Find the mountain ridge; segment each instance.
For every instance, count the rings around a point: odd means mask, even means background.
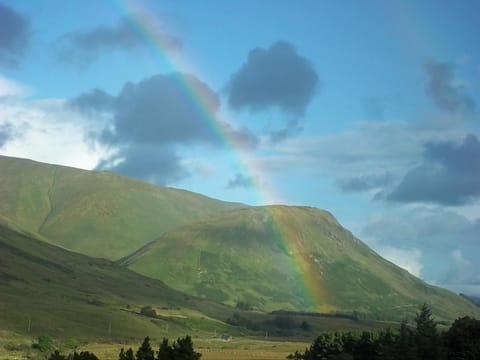
[[[98,172],[41,163],[26,159],[19,159],[0,156],[0,196],[3,200],[0,204],[0,214],[24,229],[41,236],[50,242],[81,253],[113,260],[124,256],[157,237],[167,230],[214,213],[247,205],[222,201],[184,190],[156,186],[109,172]]]

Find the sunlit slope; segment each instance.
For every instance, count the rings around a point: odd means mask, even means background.
[[[427,284],[379,256],[345,229],[328,213],[315,208],[278,206],[268,206],[235,210],[169,232],[120,262],[137,272],[165,281],[168,285],[188,293],[206,297],[234,305],[238,302],[245,302],[264,310],[284,309],[350,312],[356,311],[368,317],[387,319],[401,319],[414,313],[423,302],[430,303],[438,318],[451,319],[461,315],[479,315],[479,311],[472,303],[450,292]]]
[[[23,229],[42,236],[53,243],[78,252],[94,256],[115,259],[129,254],[166,231],[182,224],[197,220],[217,212],[231,209],[242,205],[219,201],[201,195],[186,191],[155,186],[111,173],[87,171],[67,167],[44,164],[33,161],[0,156],[0,215]]]
[[[105,338],[125,339],[130,338],[140,338],[148,334],[158,338],[166,335],[166,328],[172,334],[195,333],[204,329],[209,330],[213,323],[220,332],[224,325],[208,316],[223,318],[230,316],[231,310],[221,305],[182,294],[168,287],[160,281],[147,278],[107,260],[97,259],[67,251],[8,228],[0,223],[0,330],[7,330],[34,336],[42,334],[48,334],[66,338],[70,337],[94,339]],[[160,309],[184,310],[198,315],[179,321],[174,318],[153,319],[136,314],[141,307],[147,305]]]

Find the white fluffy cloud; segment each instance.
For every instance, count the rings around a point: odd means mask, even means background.
[[[34,101],[18,98],[4,100],[0,102],[0,126],[8,124],[9,135],[0,150],[0,154],[8,156],[33,159],[39,161],[87,169],[91,169],[95,167],[101,157],[106,155],[106,149],[92,146],[86,142],[86,134],[93,130],[93,125],[76,112],[68,109],[63,100],[50,100]],[[17,90],[11,87],[7,90],[11,94]]]
[[[387,246],[379,249],[380,254],[385,258],[390,261],[414,275],[418,277],[422,277],[422,253],[420,249],[416,248],[405,249],[391,246]]]

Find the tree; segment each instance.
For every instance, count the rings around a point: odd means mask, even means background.
[[[306,321],[305,320],[301,323],[300,327],[302,330],[307,331],[311,331],[312,329],[311,325]]]
[[[171,346],[169,345],[169,341],[167,338],[163,338],[162,343],[160,344],[158,353],[157,360],[173,360],[173,350]]]
[[[199,360],[201,357],[201,353],[194,352],[193,343],[191,338],[188,334],[186,337],[177,339],[177,342],[174,342],[172,351],[173,355],[172,359],[179,360]]]
[[[141,308],[140,313],[141,314],[145,316],[156,318],[157,317],[157,313],[156,313],[155,309],[154,309],[150,306],[145,306]]]
[[[465,317],[455,320],[455,321],[445,335],[445,344],[447,347],[447,359],[456,359],[469,360],[480,359],[480,321],[469,317]]]
[[[125,354],[126,358],[125,360],[135,360],[134,354],[132,348],[129,348],[126,352]]]
[[[140,347],[138,349],[136,353],[136,360],[155,360],[154,353],[150,345],[149,339],[148,335],[144,340]]]
[[[440,342],[435,322],[430,309],[427,304],[424,303],[421,308],[419,314],[418,312],[415,319],[416,325],[415,342],[417,349],[417,358],[425,360],[433,359],[434,360],[438,359]]]
[[[99,360],[95,354],[87,351],[83,351],[79,353],[75,352],[74,353],[72,359],[73,360]],[[70,359],[70,356],[69,357]]]
[[[58,350],[55,350],[50,356],[48,359],[51,360],[66,360],[66,357],[64,355],[60,354]]]
[[[46,335],[40,335],[38,338],[38,342],[34,346],[35,349],[36,347],[39,351],[44,352],[49,352],[53,351],[55,347],[53,341],[53,340],[50,336]]]

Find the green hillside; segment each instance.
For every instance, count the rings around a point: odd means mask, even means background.
[[[430,304],[438,319],[453,319],[462,315],[480,316],[479,309],[470,302],[448,291],[427,284],[382,258],[342,227],[329,213],[314,208],[278,206],[270,206],[234,210],[169,232],[119,262],[140,273],[161,279],[170,286],[185,292],[234,305],[239,302],[247,303],[261,310],[287,309],[330,312],[358,312],[363,316],[381,319],[401,319],[414,313],[423,302]]]
[[[0,156],[0,215],[11,223],[40,236],[50,242],[84,254],[111,259],[116,259],[129,254],[166,231],[202,218],[211,214],[243,206],[243,205],[224,202],[186,191],[155,186],[108,172],[96,172],[40,163],[28,160]]]
[[[224,319],[231,315],[231,309],[207,300],[203,300],[182,294],[168,287],[160,281],[147,278],[117,265],[107,260],[97,259],[67,251],[13,230],[3,225],[0,220],[0,330],[35,336],[42,334],[48,334],[56,337],[98,340],[102,338],[117,339],[141,338],[148,334],[160,338],[168,334],[197,334],[207,330],[209,334],[215,329],[221,331],[228,328],[225,324],[213,318]],[[156,319],[137,314],[142,307],[147,305],[166,315]],[[168,316],[174,313],[186,313],[189,317]]]
[[[310,339],[320,331],[347,330],[367,330],[382,329],[390,324],[373,321],[357,321],[343,317],[322,317],[305,314],[282,315],[243,311],[207,300],[187,295],[170,288],[160,281],[145,277],[107,260],[93,258],[68,251],[36,239],[31,236],[9,227],[0,219],[0,347],[5,337],[14,339],[35,338],[40,335],[49,335],[61,340],[74,339],[91,342],[123,342],[142,338],[147,335],[159,341],[165,336],[173,338],[189,334],[197,339],[211,339],[214,334],[230,333],[237,337],[254,336],[264,336],[265,329],[278,338]],[[156,311],[157,317],[149,317],[139,314],[143,306],[149,306]],[[227,325],[226,320],[233,319],[242,319],[250,324],[247,330],[243,321],[235,326]],[[310,330],[306,331],[300,327],[302,322],[308,322]],[[286,320],[289,328],[284,328]]]

